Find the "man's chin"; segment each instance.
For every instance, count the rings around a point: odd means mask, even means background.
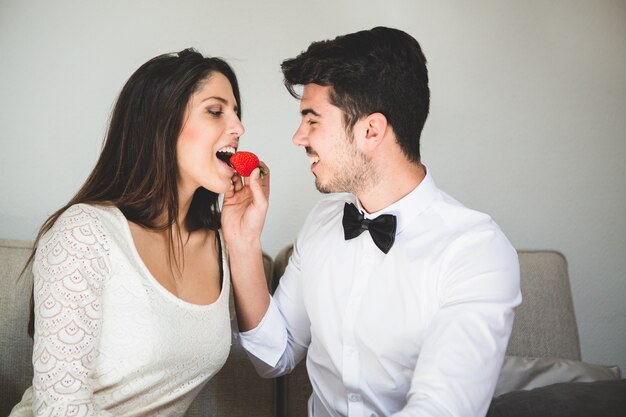
[[[315,181],[315,186],[318,191],[325,194],[335,192],[329,188],[326,184],[323,184],[316,176]]]
[[[324,194],[343,192],[348,192],[340,188],[337,184],[329,183],[323,183],[316,177],[315,183],[316,189],[320,192]]]

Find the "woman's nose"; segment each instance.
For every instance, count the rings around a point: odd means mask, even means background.
[[[231,129],[231,133],[238,137],[243,135],[245,133],[245,129],[242,123],[238,117],[235,117]]]

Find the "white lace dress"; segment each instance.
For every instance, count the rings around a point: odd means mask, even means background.
[[[180,300],[156,281],[140,258],[133,242],[127,221],[118,208],[80,204],[67,210],[40,242],[33,267],[36,323],[33,358],[34,372],[33,385],[12,412],[11,416],[182,416],[204,384],[224,365],[232,342],[229,312],[230,275],[227,263],[222,255],[222,287],[220,297],[211,305],[196,305]]]

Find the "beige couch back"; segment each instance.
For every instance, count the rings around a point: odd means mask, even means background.
[[[19,275],[30,253],[30,242],[7,240],[0,240],[0,416],[7,416],[14,404],[18,402],[26,388],[31,385],[32,373],[31,355],[32,349],[32,340],[27,334],[27,325],[30,306],[30,299],[32,284],[32,275],[30,271],[18,280]]]

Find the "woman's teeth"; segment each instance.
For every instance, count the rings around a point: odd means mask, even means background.
[[[236,152],[236,148],[230,146],[226,146],[226,147],[220,149],[218,152],[223,152],[233,154]]]
[[[230,164],[230,159],[232,155],[237,151],[234,147],[227,146],[217,151],[216,155],[218,159],[219,159],[228,164]]]

